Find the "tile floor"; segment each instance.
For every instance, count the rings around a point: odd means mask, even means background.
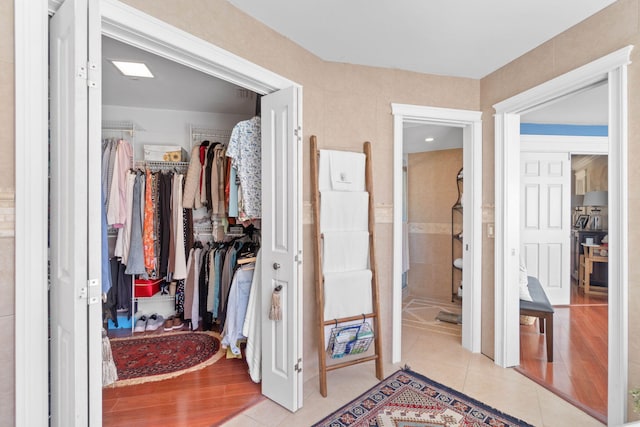
[[[460,337],[449,333],[441,333],[435,328],[420,326],[419,322],[415,322],[416,310],[406,313],[415,321],[403,323],[402,363],[393,366],[389,364],[385,367],[385,375],[389,375],[406,363],[413,370],[502,411],[536,426],[558,427],[575,426],[603,426],[599,422],[552,393],[511,369],[498,368],[489,358],[480,354],[473,354],[463,349],[460,344]],[[291,413],[269,400],[265,400],[225,423],[224,427],[248,427],[309,426],[364,392],[377,383],[374,373],[374,366],[372,362],[328,372],[328,398],[320,396],[317,377],[310,378],[304,385],[304,406],[295,413]],[[416,305],[405,303],[405,307],[416,307]],[[423,304],[427,313],[429,304]]]

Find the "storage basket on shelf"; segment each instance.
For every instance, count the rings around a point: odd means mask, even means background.
[[[327,350],[331,358],[340,358],[345,356],[363,353],[367,351],[374,337],[371,327],[367,321],[359,324],[344,326],[336,326],[332,329],[328,345]]]

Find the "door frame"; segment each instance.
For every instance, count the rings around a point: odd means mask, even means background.
[[[519,309],[517,287],[507,285],[518,281],[520,239],[519,235],[520,135],[520,115],[540,107],[545,104],[607,80],[609,85],[609,145],[608,149],[609,191],[609,246],[610,250],[609,281],[620,285],[609,290],[608,373],[608,425],[622,425],[627,416],[628,333],[628,184],[627,147],[628,143],[627,70],[633,46],[627,46],[610,54],[494,105],[495,113],[495,215],[496,227],[495,262],[495,363],[504,367],[519,365]]]
[[[468,255],[464,257],[463,279],[464,283],[472,283],[474,286],[463,286],[462,311],[463,320],[462,327],[462,344],[464,348],[475,353],[480,352],[481,342],[481,296],[482,224],[482,129],[481,112],[465,110],[391,103],[394,119],[393,194],[393,219],[392,314],[393,318],[392,331],[392,363],[401,362],[402,312],[402,204],[403,192],[402,187],[403,177],[402,172],[403,152],[403,122],[414,122],[452,126],[463,128],[463,165],[465,172],[465,190],[463,194],[463,205],[470,208],[464,210],[463,221],[466,236],[472,237],[465,244]]]
[[[15,62],[15,168],[16,174],[15,239],[15,288],[15,415],[17,425],[47,425],[49,413],[48,400],[48,309],[47,301],[48,223],[48,174],[34,175],[33,170],[48,171],[48,19],[62,4],[62,0],[15,2],[14,8]],[[302,87],[294,82],[180,29],[116,0],[100,0],[102,34],[246,88],[260,94],[265,94],[293,86]]]

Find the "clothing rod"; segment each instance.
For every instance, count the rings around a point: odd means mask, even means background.
[[[192,136],[194,137],[198,136],[200,137],[204,136],[219,137],[229,137],[231,136],[231,132],[224,133],[222,132],[220,133],[193,133]]]

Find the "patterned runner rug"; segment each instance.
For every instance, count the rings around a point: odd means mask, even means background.
[[[221,358],[224,353],[220,351],[220,335],[214,332],[179,332],[159,335],[111,339],[111,348],[119,379],[112,385],[116,387],[162,380],[175,377],[183,374],[201,369],[212,364]]]
[[[314,427],[342,427],[346,426],[391,427],[456,427],[469,426],[532,427],[531,425],[494,409],[463,394],[440,384],[405,368],[397,372],[332,414],[314,425]]]

